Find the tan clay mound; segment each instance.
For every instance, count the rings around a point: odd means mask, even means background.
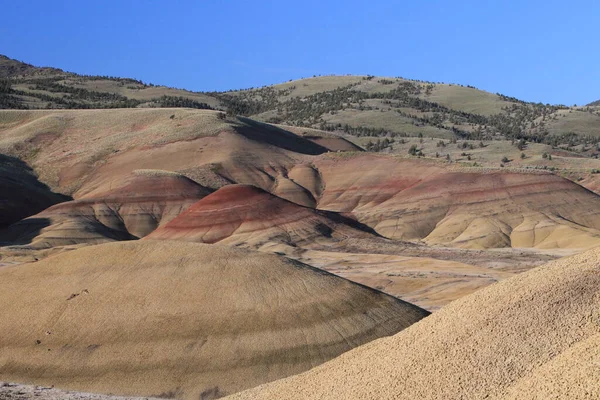
[[[239,399],[458,399],[595,399],[600,398],[600,369],[598,365],[598,340],[600,333],[600,247],[581,254],[549,263],[513,278],[507,279],[453,302],[428,318],[397,335],[364,345],[306,373],[256,388],[232,397]]]
[[[127,240],[144,237],[160,226],[174,218],[191,205],[211,192],[185,177],[163,171],[140,170],[122,178],[110,182],[111,189],[103,192],[99,191],[89,193],[78,200],[58,204],[36,215],[18,222],[0,232],[0,242],[18,244],[30,243],[37,248],[61,246],[84,243],[95,244],[117,240]]]
[[[314,163],[319,172],[325,188],[318,201],[318,208],[340,212],[351,212],[362,222],[389,238],[405,240],[424,240],[429,244],[441,244],[467,248],[522,247],[553,248],[587,248],[600,244],[600,197],[569,180],[550,174],[541,174],[506,172],[484,172],[480,170],[452,169],[441,164],[414,160],[404,160],[366,154],[347,158],[325,156]]]
[[[68,198],[56,194],[43,184],[38,181],[29,167],[24,163],[18,159],[0,154],[0,229],[24,218],[34,214],[52,205],[66,200]]]
[[[328,243],[342,240],[348,237],[358,237],[370,235],[370,233],[360,230],[355,222],[334,213],[315,210],[307,207],[303,207],[250,185],[229,185],[202,199],[176,218],[150,235],[149,239],[163,239],[235,245],[242,244],[256,248],[271,242],[283,243],[294,246],[305,246],[315,243]]]
[[[284,166],[296,162],[296,158],[325,153],[327,148],[284,129],[239,117],[223,118],[224,113],[207,110],[178,109],[113,109],[109,110],[43,110],[32,111],[0,110],[0,151],[29,161],[44,183],[56,191],[78,198],[118,177],[138,169],[157,169],[182,172],[193,179],[210,171],[203,185],[220,180],[221,171],[230,181],[257,184],[265,189]]]
[[[304,371],[366,342],[398,332],[427,315],[426,311],[387,295],[286,258],[222,246],[168,241],[135,241],[90,246],[57,255],[36,263],[1,267],[0,273],[0,380],[50,385],[65,389],[114,394],[171,397],[194,400],[215,398]]]

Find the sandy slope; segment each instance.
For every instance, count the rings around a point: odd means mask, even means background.
[[[62,388],[94,392],[144,396],[166,394],[186,399],[213,398],[304,371],[368,341],[398,332],[427,315],[426,311],[381,293],[286,258],[215,245],[162,241],[135,241],[91,246],[57,255],[36,263],[0,267],[0,380],[52,385]]]
[[[399,334],[364,345],[308,372],[235,395],[233,399],[271,399],[275,398],[298,399],[476,399],[480,398],[495,399],[595,399],[600,397],[600,349],[598,342],[600,335],[600,248],[574,256],[555,261],[513,278],[505,280],[452,303],[433,315]]]

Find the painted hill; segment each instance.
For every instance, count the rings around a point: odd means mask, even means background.
[[[339,241],[348,237],[361,238],[370,234],[359,229],[359,223],[335,213],[315,210],[278,197],[254,186],[244,185],[229,185],[202,199],[164,226],[152,233],[148,238],[157,239],[180,240],[207,243],[218,243],[238,246],[242,245],[255,248],[274,243],[281,243],[291,246],[305,247],[317,243],[321,244]]]
[[[284,129],[245,118],[227,117],[222,113],[214,111],[182,109],[122,109],[118,110],[28,111],[0,111],[0,151],[26,161],[39,175],[41,180],[54,190],[79,198],[104,186],[108,189],[112,180],[138,169],[157,169],[179,172],[207,187],[217,188],[232,182],[250,183],[270,190],[274,178],[284,173],[284,166],[294,164],[305,156],[326,153],[327,148]]]
[[[600,397],[600,373],[597,363],[600,352],[600,299],[597,294],[600,287],[600,248],[576,256],[556,261],[484,289],[454,302],[400,334],[364,345],[308,372],[232,396],[232,399],[302,399],[309,398],[332,399],[455,399],[474,398],[507,399],[555,398],[566,399],[591,399]]]
[[[513,247],[564,248],[586,248],[600,243],[600,197],[568,180],[549,173],[520,173],[504,171],[487,171],[476,168],[449,168],[443,164],[365,154],[347,158],[326,156],[313,163],[319,173],[315,178],[323,182],[324,189],[318,200],[317,208],[339,212],[350,212],[361,222],[371,227],[385,237],[404,240],[422,240],[430,244],[440,244],[469,248]],[[305,187],[316,184],[308,182]]]
[[[105,192],[99,191],[89,193],[78,200],[62,203],[47,209],[38,214],[20,221],[0,231],[0,242],[15,244],[30,244],[30,247],[43,248],[80,244],[95,244],[117,240],[129,240],[144,237],[160,226],[167,223],[196,201],[209,194],[209,190],[178,174],[154,170],[138,170],[131,174],[110,183],[111,189]]]
[[[426,311],[381,293],[289,259],[222,246],[168,241],[137,241],[91,246],[57,255],[36,263],[1,267],[0,273],[0,380],[51,385],[67,389],[130,395],[211,399],[304,371],[366,342],[398,332],[427,315]]]
[[[90,193],[109,191],[113,183],[136,170],[153,169],[177,172],[207,188],[216,189],[234,183],[249,184],[301,205],[336,212],[347,212],[385,237],[404,240],[422,240],[428,243],[471,248],[509,247],[564,248],[585,248],[597,244],[597,231],[600,227],[597,196],[564,179],[548,173],[517,173],[500,169],[464,168],[434,160],[410,160],[364,153],[325,154],[331,150],[318,143],[329,144],[333,150],[344,144],[340,141],[309,140],[319,134],[309,130],[295,133],[290,130],[240,117],[227,117],[218,112],[207,110],[136,109],[132,110],[0,111],[0,150],[28,163],[43,182],[55,191],[71,195],[78,200]]]

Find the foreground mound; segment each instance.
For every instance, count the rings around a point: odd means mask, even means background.
[[[600,352],[600,248],[573,257],[555,261],[513,278],[498,283],[452,303],[430,317],[397,335],[362,346],[306,373],[257,388],[234,396],[239,399],[303,399],[308,398],[331,399],[529,399],[533,398],[600,399],[600,370],[598,363]]]
[[[152,239],[173,239],[209,243],[221,243],[233,245],[245,245],[257,248],[269,243],[281,243],[293,246],[304,246],[316,243],[328,243],[350,237],[360,237],[370,234],[359,229],[359,224],[336,213],[316,210],[293,203],[250,185],[229,185],[202,199],[176,218],[148,237]]]
[[[135,241],[92,246],[61,254],[36,263],[0,268],[0,379],[24,383],[51,384],[68,389],[131,395],[156,395],[196,400],[214,398],[304,371],[368,341],[398,332],[427,315],[426,311],[394,298],[300,263],[280,257],[213,245],[163,241]]]
[[[62,246],[82,243],[95,244],[117,240],[126,240],[144,237],[161,225],[166,223],[178,215],[193,203],[207,195],[210,191],[187,178],[180,175],[164,171],[140,170],[111,181],[109,190],[91,192],[79,200],[62,203],[52,207],[36,215],[18,222],[0,233],[0,241],[15,244],[29,243],[38,248]]]

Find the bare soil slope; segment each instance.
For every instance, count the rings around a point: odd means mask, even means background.
[[[232,399],[303,399],[308,398],[331,399],[452,399],[476,398],[497,399],[594,399],[600,397],[600,370],[598,366],[600,329],[600,248],[585,253],[555,261],[513,278],[505,280],[452,303],[433,315],[397,335],[364,345],[308,372],[235,395]]]
[[[188,399],[211,399],[304,371],[366,342],[398,332],[427,315],[426,311],[392,297],[289,259],[220,246],[168,241],[136,241],[89,246],[32,264],[0,267],[0,380],[51,385],[68,389],[127,395],[158,395]]]
[[[239,246],[243,245],[256,248],[274,243],[282,243],[296,247],[310,246],[315,243],[325,244],[351,237],[359,238],[371,235],[359,229],[359,223],[335,213],[316,210],[296,204],[273,195],[259,188],[247,185],[229,185],[204,198],[167,224],[150,235],[148,239],[169,239],[208,243],[219,243]]]
[[[468,248],[524,247],[549,248],[588,248],[600,243],[600,197],[568,180],[549,173],[524,173],[491,171],[475,168],[458,168],[439,163],[373,155],[365,153],[346,158],[335,155],[321,156],[314,164],[319,173],[318,177],[325,185],[318,201],[318,208],[340,212],[351,212],[360,221],[370,226],[385,237],[404,240],[423,240],[429,244],[439,244]]]
[[[203,185],[216,188],[232,182],[251,183],[270,190],[276,177],[284,172],[284,166],[294,164],[305,156],[326,153],[327,148],[283,129],[244,118],[221,119],[221,112],[202,110],[180,109],[119,109],[107,110],[0,111],[0,151],[27,161],[40,176],[40,180],[56,191],[80,198],[88,192],[110,187],[110,181],[138,169],[157,169],[180,172]]]
[[[127,240],[144,237],[159,227],[174,218],[192,204],[210,193],[210,191],[183,176],[165,171],[149,170],[139,170],[111,182],[111,190],[90,192],[78,200],[62,203],[47,209],[38,214],[20,221],[0,231],[0,242],[15,244],[29,244],[36,248],[42,248],[80,244],[95,244],[117,240]]]

